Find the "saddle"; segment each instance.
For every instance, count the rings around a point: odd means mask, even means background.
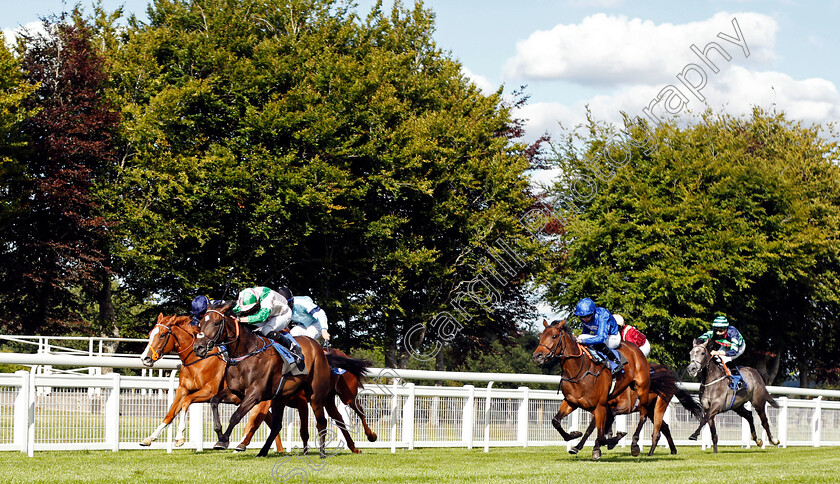
[[[746,391],[749,387],[747,381],[740,375],[739,368],[737,367],[731,371],[730,384],[730,388],[737,393],[739,392]]]
[[[590,347],[586,347],[590,355],[590,357],[594,362],[602,364],[610,370],[614,377],[622,372],[624,367],[629,363],[625,356],[613,349],[608,348],[616,356],[619,363],[617,364],[613,360],[609,358],[602,352]]]

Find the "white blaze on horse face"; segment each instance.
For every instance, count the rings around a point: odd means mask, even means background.
[[[205,334],[203,332],[199,332],[196,336],[196,338],[205,338]]]
[[[149,341],[144,351],[141,356],[141,359],[145,359],[145,358],[149,357],[149,352],[151,349],[151,344],[152,342],[159,332],[159,327],[156,326],[150,333],[149,336]]]

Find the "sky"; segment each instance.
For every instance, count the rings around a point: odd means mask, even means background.
[[[708,108],[740,116],[755,107],[785,112],[790,118],[813,124],[840,120],[840,94],[837,87],[840,65],[834,60],[840,46],[837,24],[840,19],[840,0],[815,2],[779,1],[734,1],[712,0],[694,2],[602,0],[427,0],[423,5],[436,13],[436,44],[462,63],[464,73],[488,94],[502,87],[507,95],[524,86],[530,101],[517,116],[526,119],[526,131],[533,140],[546,131],[554,136],[585,121],[587,105],[596,119],[619,124],[622,112],[657,122],[673,115],[685,119]],[[15,29],[37,21],[39,16],[60,13],[74,4],[55,0],[0,1],[3,10],[0,26],[8,39]],[[143,20],[149,0],[102,0],[108,10],[121,6]],[[374,0],[358,0],[360,13],[368,12]],[[384,0],[386,12],[394,0]]]

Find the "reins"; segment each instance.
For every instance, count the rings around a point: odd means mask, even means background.
[[[548,346],[541,343],[537,347],[543,346],[548,350],[550,359],[555,357],[560,359],[562,364],[563,360],[576,359],[582,358],[585,354],[582,346],[579,342],[575,340],[576,345],[579,351],[578,354],[565,353],[566,345],[565,337],[561,334],[562,349],[559,342],[555,345],[554,349],[549,348]],[[596,379],[604,371],[601,370],[596,373],[591,372],[588,368],[584,371],[584,366],[581,362],[577,374],[573,377],[569,377],[561,376],[561,382],[578,383],[585,378],[590,375],[594,376]],[[564,329],[559,331],[565,333]],[[572,337],[567,334],[566,336]]]
[[[222,351],[208,354],[203,357],[196,356],[197,359],[193,362],[187,363],[185,361],[190,352],[194,353],[193,349],[193,345],[182,345],[186,347],[183,350],[175,349],[179,357],[184,363],[181,365],[184,367],[190,366],[212,356],[222,356]],[[162,345],[162,351],[165,350],[171,336],[173,336],[173,330],[178,329],[188,334],[184,329],[179,326],[167,326],[163,324],[156,323],[155,327],[160,326],[167,330],[165,339]],[[165,354],[157,352],[150,343],[146,345],[151,350],[153,361],[158,361]],[[176,336],[175,343],[178,348],[182,346]],[[195,339],[195,335],[190,335],[194,343]]]

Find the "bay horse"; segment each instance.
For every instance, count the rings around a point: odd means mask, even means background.
[[[749,388],[737,392],[728,385],[731,380],[719,359],[711,357],[709,346],[712,340],[703,341],[694,339],[690,355],[690,362],[687,368],[688,373],[693,376],[700,375],[700,400],[704,413],[699,426],[689,439],[696,440],[703,426],[708,423],[712,438],[714,453],[718,452],[718,438],[713,418],[718,414],[730,410],[735,412],[749,423],[752,438],[759,447],[763,447],[763,441],[757,437],[752,412],[743,405],[749,400],[757,413],[770,441],[774,445],[779,445],[779,441],[773,438],[766,414],[766,403],[778,409],[778,404],[768,392],[763,379],[758,371],[749,367],[739,367],[739,372]]]
[[[174,444],[178,448],[185,443],[186,409],[193,403],[208,402],[224,388],[225,384],[224,378],[227,362],[224,355],[218,351],[199,358],[193,350],[195,338],[199,331],[197,327],[190,324],[191,318],[187,316],[166,316],[159,314],[155,325],[149,333],[149,341],[140,358],[144,366],[151,367],[165,354],[175,352],[179,355],[182,365],[179,371],[179,385],[175,393],[174,400],[162,422],[151,434],[140,442],[140,446],[148,446],[160,436],[163,431],[179,413],[181,416]],[[271,402],[267,401],[259,404],[260,411],[267,412]],[[234,395],[226,403],[239,404],[239,399]],[[278,451],[282,453],[282,444],[279,435],[276,440]],[[257,423],[252,432],[256,430]]]
[[[651,372],[650,398],[646,411],[647,415],[641,416],[632,440],[631,453],[634,457],[640,454],[639,440],[642,428],[650,416],[653,415],[653,425],[651,446],[648,455],[653,456],[661,434],[666,438],[671,454],[676,454],[677,450],[670,431],[669,425],[662,419],[672,399],[676,396],[681,405],[688,410],[697,419],[702,418],[703,410],[699,403],[685,390],[677,386],[677,379],[673,372],[665,366],[658,364],[650,364]],[[629,387],[611,402],[614,415],[630,414],[638,411],[638,394]],[[592,419],[589,426],[576,446],[568,451],[572,454],[577,454],[583,447],[586,441],[595,428],[595,423]]]
[[[639,348],[630,343],[622,342],[618,350],[628,362],[624,367],[624,374],[619,377],[611,392],[612,375],[603,364],[596,364],[577,340],[564,320],[553,321],[550,325],[544,319],[543,324],[545,328],[540,336],[540,341],[532,356],[534,362],[540,365],[553,358],[559,358],[563,375],[560,386],[565,398],[551,423],[566,441],[583,436],[578,430],[568,434],[561,426],[561,420],[578,407],[592,412],[598,432],[592,454],[594,461],[601,458],[600,446],[606,444],[611,448],[622,438],[617,436],[607,441],[605,436],[606,430],[611,426],[613,415],[608,403],[617,395],[620,395],[628,387],[637,392],[640,402],[640,413],[645,417],[650,397],[650,370],[648,362]]]
[[[363,407],[358,400],[358,391],[364,388],[361,381],[371,362],[351,358],[339,349],[329,348],[324,350],[331,367],[345,369],[344,373],[331,372],[330,385],[330,398],[337,397],[357,414],[362,424],[367,440],[373,442],[377,441],[377,436],[368,425]],[[272,415],[268,410],[268,406],[261,404],[251,412],[243,440],[235,449],[243,452],[247,447],[260,424],[264,421],[270,426],[272,422]],[[301,420],[300,434],[305,454],[308,448],[308,403],[305,393],[302,391],[292,398],[290,405],[297,409]],[[344,426],[339,426],[348,445],[348,449],[355,453],[361,452],[356,446],[348,431]],[[279,452],[284,452],[279,434],[276,440]]]
[[[231,433],[240,420],[259,402],[270,400],[273,415],[281,416],[284,406],[302,389],[314,411],[319,438],[319,451],[321,459],[326,457],[325,444],[327,420],[325,416],[325,408],[332,402],[330,415],[343,426],[343,419],[329,396],[330,370],[329,363],[319,344],[309,337],[301,336],[296,339],[302,350],[306,364],[304,375],[295,376],[282,374],[284,360],[272,346],[273,340],[254,334],[231,314],[233,302],[221,302],[210,305],[200,323],[200,331],[194,344],[194,351],[200,358],[217,346],[224,345],[233,364],[229,364],[225,377],[227,387],[214,397],[211,402],[224,400],[229,395],[236,395],[242,401],[231,416],[227,429],[222,433],[218,411],[214,408],[214,427],[219,438],[213,449],[224,449],[228,447]],[[282,426],[282,418],[273,418],[268,439],[257,455],[262,457],[267,456],[271,443],[277,436]]]

